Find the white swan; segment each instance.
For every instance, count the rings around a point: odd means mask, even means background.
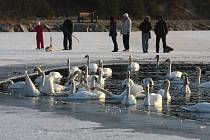
[[[206,113],[210,113],[210,103],[205,102],[201,102],[199,103],[198,103],[194,105],[186,107],[183,107],[183,109],[184,109],[191,112],[197,112]]]
[[[85,58],[87,58],[87,62],[88,70],[89,73],[87,74],[95,74],[97,72],[98,66],[96,63],[90,63],[90,59],[89,55],[86,55]]]
[[[45,75],[46,77],[51,76],[54,78],[54,82],[57,83],[59,83],[61,78],[62,78],[62,76],[59,72],[55,72],[53,71],[51,72],[47,75]],[[40,77],[37,77],[34,81],[37,86],[39,86],[42,82],[43,79],[42,76],[38,76]],[[36,67],[34,70],[34,72],[37,71],[39,75],[42,71],[40,67]]]
[[[170,86],[170,81],[169,80],[165,80],[163,84],[164,88],[165,89],[160,89],[157,91],[158,92],[156,93],[161,95],[163,99],[165,99],[169,101],[171,100],[171,96],[169,92]]]
[[[87,100],[94,99],[98,99],[98,95],[92,92],[91,91],[89,86],[85,83],[80,83],[77,88],[79,89],[76,91],[75,81],[73,79],[72,81],[72,87],[71,94],[69,94],[68,98],[72,100]]]
[[[84,65],[85,72],[84,76],[88,81],[88,85],[91,85],[92,81],[92,77],[94,77],[98,80],[96,80],[97,84],[99,84],[103,89],[104,87],[106,78],[103,78],[102,74],[103,76],[103,74],[100,67],[99,66],[98,71],[99,75],[89,75],[88,73],[88,69],[87,65]]]
[[[37,70],[39,74],[42,79],[39,81],[43,82],[38,86],[39,90],[42,94],[49,95],[57,95],[62,94],[63,91],[68,90],[68,88],[61,85],[55,83],[54,80],[55,80],[53,76],[53,75],[50,74],[46,76],[44,72],[39,70],[40,69],[34,69]]]
[[[26,96],[35,97],[40,95],[40,92],[38,91],[33,83],[27,73],[27,71],[25,71],[25,81],[23,82],[24,81],[14,83],[14,82],[10,80],[9,83],[10,81],[10,85],[8,87],[8,91],[9,89],[10,93],[17,95],[21,95]]]
[[[80,70],[78,66],[75,66],[71,67],[71,63],[70,58],[67,60],[68,72],[68,78],[69,78],[73,75],[75,75],[73,74],[77,71],[81,71]]]
[[[127,93],[125,96],[124,96],[122,101],[121,102],[122,104],[127,106],[131,105],[135,105],[137,102],[136,101],[136,97],[135,99],[134,94],[133,96],[130,92],[130,84],[131,86],[130,81],[130,70],[128,73],[128,78],[127,82],[128,80],[127,87],[127,91],[126,89]]]
[[[145,78],[141,80],[141,84],[143,87],[145,91],[147,85],[149,84],[150,90],[153,90],[154,84],[154,82],[152,78]]]
[[[186,73],[183,74],[184,81],[183,86],[182,84],[179,88],[179,93],[184,95],[189,94],[191,94],[191,90],[189,86],[189,81]]]
[[[200,67],[196,67],[197,78],[196,79],[196,86],[200,89],[206,91],[210,91],[210,81],[201,83],[200,81],[201,75],[201,71]]]
[[[128,70],[131,70],[129,71],[134,72],[139,71],[140,67],[138,63],[137,62],[133,62],[133,58],[131,54],[129,57],[129,61]]]
[[[112,69],[110,68],[104,68],[103,65],[103,61],[101,58],[99,61],[99,65],[101,68],[102,69],[103,77],[107,78],[112,76]]]
[[[104,93],[101,91],[95,88],[98,87],[102,87],[100,85],[96,85],[96,78],[94,77],[92,77],[92,82],[91,86],[93,90],[91,91],[94,93],[98,95],[98,99],[103,99],[107,98],[106,97],[105,93]],[[105,101],[106,100],[104,100],[104,101]]]
[[[175,78],[181,78],[183,73],[179,71],[175,71],[171,72],[172,62],[170,59],[168,59],[164,62],[168,62],[168,67],[167,76],[169,79],[170,80],[174,79]]]
[[[149,84],[146,86],[147,88],[146,87],[147,91],[144,101],[144,105],[147,106],[151,106],[162,107],[162,96],[160,94],[150,93],[149,92]]]

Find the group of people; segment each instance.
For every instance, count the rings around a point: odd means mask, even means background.
[[[168,52],[166,42],[166,36],[168,32],[168,28],[167,25],[162,16],[160,16],[157,21],[155,26],[154,31],[156,35],[156,53],[159,53],[159,48],[160,48],[159,44],[161,39],[162,39],[163,47],[163,51],[164,53]],[[63,40],[63,45],[64,49],[62,50],[72,50],[72,39],[73,27],[73,23],[68,17],[68,15],[65,15],[66,19],[64,21],[62,27],[61,25],[61,29],[63,32],[64,37]],[[130,47],[129,44],[129,40],[132,27],[132,23],[130,18],[129,17],[128,13],[124,13],[126,14],[123,14],[121,28],[121,32],[123,39],[124,50],[122,51],[128,52]],[[151,33],[152,27],[149,16],[145,16],[144,20],[139,26],[139,28],[142,32],[142,47],[143,53],[148,53],[148,46],[149,40],[151,37]],[[114,46],[114,48],[112,52],[118,52],[117,33],[117,23],[114,17],[112,15],[110,18],[110,26],[109,35],[112,39]],[[41,27],[40,22],[39,21],[36,27],[35,27],[33,31],[37,32],[36,37],[37,45],[37,49],[44,49],[43,30],[42,25]]]
[[[156,35],[156,53],[159,53],[159,47],[160,49],[159,42],[160,44],[160,39],[162,39],[163,47],[163,51],[164,53],[169,52],[168,48],[166,44],[166,36],[168,32],[168,28],[166,23],[162,16],[160,16],[157,21],[155,26],[154,31]],[[151,33],[152,27],[149,16],[147,16],[143,19],[145,20],[139,25],[139,28],[142,32],[142,47],[143,53],[148,53],[149,40],[151,37]],[[128,14],[126,13],[125,13],[122,18],[121,31],[121,33],[123,37],[123,41],[124,49],[123,51],[129,51],[129,39],[132,27],[132,24],[131,19],[130,19]],[[118,51],[117,34],[117,23],[113,16],[111,16],[110,19],[110,26],[109,35],[112,39],[114,46],[114,50],[111,52],[116,52]]]

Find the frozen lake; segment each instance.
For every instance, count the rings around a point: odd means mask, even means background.
[[[85,102],[63,102],[62,98],[45,97],[33,98],[21,98],[0,94],[0,135],[2,139],[75,139],[106,139],[154,139],[154,137],[157,139],[208,139],[210,131],[209,119],[210,114],[192,114],[190,118],[197,115],[206,117],[208,121],[194,121],[174,115],[169,115],[155,111],[141,110],[134,108],[128,108],[110,105],[104,105],[97,101]],[[147,63],[154,60],[155,52],[155,37],[153,33],[150,41],[149,54],[142,54],[140,31],[132,33],[130,43],[130,52],[122,52],[112,53],[113,47],[111,40],[107,33],[90,33],[74,33],[80,39],[79,43],[73,40],[73,51],[62,51],[62,33],[45,33],[45,46],[49,46],[49,37],[53,36],[53,44],[55,51],[51,52],[39,51],[35,50],[35,33],[0,33],[0,61],[1,79],[11,76],[17,76],[27,68],[31,72],[34,67],[39,64],[47,68],[60,67],[65,66],[67,57],[72,59],[73,65],[85,63],[84,55],[89,54],[93,62],[100,58],[104,59],[105,64],[118,63],[127,63],[128,56],[132,54],[139,63]],[[166,58],[170,58],[177,63],[210,63],[210,31],[183,31],[181,32],[169,32],[166,42],[176,50],[168,54],[159,53],[163,62]],[[121,38],[118,33],[119,50],[123,50]],[[13,73],[17,71],[20,73]]]

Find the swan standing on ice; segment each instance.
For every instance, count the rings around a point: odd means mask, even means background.
[[[89,73],[87,74],[95,74],[97,72],[98,66],[96,63],[90,63],[90,59],[89,55],[86,55],[85,58],[87,58],[87,62],[88,70]]]
[[[129,57],[129,61],[128,70],[132,71],[130,72],[135,72],[139,71],[140,67],[138,63],[137,62],[133,62],[133,58],[131,54]]]
[[[40,95],[40,93],[33,83],[28,75],[27,71],[25,71],[25,82],[19,82],[13,83],[15,82],[11,81],[11,85],[8,86],[8,90],[13,94],[24,95],[22,96],[36,97]]]
[[[162,96],[160,94],[150,93],[149,92],[149,83],[146,87],[146,95],[144,101],[144,105],[147,106],[151,106],[162,107]]]

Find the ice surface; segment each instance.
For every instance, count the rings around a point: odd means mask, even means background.
[[[50,35],[54,39],[52,44],[56,51],[51,52],[47,52],[39,50],[35,50],[36,46],[35,37],[35,33],[31,32],[29,33],[0,33],[0,66],[15,64],[30,64],[34,63],[49,64],[62,64],[66,63],[66,58],[71,58],[72,61],[77,62],[85,62],[84,55],[89,54],[93,62],[101,58],[105,60],[103,61],[120,62],[127,59],[129,54],[133,54],[134,58],[140,60],[149,60],[153,59],[156,54],[155,51],[155,36],[152,32],[152,39],[150,40],[149,53],[145,54],[142,53],[141,42],[141,32],[132,32],[130,40],[130,52],[122,52],[123,48],[122,41],[122,37],[118,34],[117,38],[120,52],[112,53],[113,47],[112,41],[107,32],[77,32],[73,34],[78,37],[80,41],[79,43],[73,38],[73,51],[63,51],[62,43],[63,41],[63,34],[60,32],[53,33],[51,32],[44,32],[45,47],[49,45]],[[167,54],[160,53],[161,58],[161,59],[170,58],[174,61],[183,61],[210,62],[210,31],[181,31],[177,32],[173,31],[168,33],[167,40],[167,44],[174,48],[174,52]],[[160,48],[160,52],[162,51],[162,45]]]
[[[156,55],[155,50],[155,36],[152,32],[152,39],[150,40],[149,53],[145,54],[142,53],[141,42],[141,32],[133,32],[130,39],[130,52],[123,52],[122,37],[118,34],[118,40],[120,52],[112,53],[113,47],[112,41],[107,32],[88,32],[74,33],[74,35],[78,37],[80,41],[79,43],[73,38],[73,51],[63,51],[62,43],[63,35],[62,33],[51,33],[44,32],[45,47],[49,45],[50,35],[53,39],[53,46],[56,50],[52,52],[46,52],[42,50],[35,50],[36,46],[35,39],[35,33],[0,33],[0,67],[20,64],[21,65],[30,65],[39,63],[45,65],[65,65],[67,58],[71,58],[71,61],[85,63],[84,55],[89,54],[92,61],[96,61],[100,58],[104,59],[105,62],[119,63],[127,60],[129,55],[132,54],[134,58],[140,61],[151,60],[153,61],[154,56]],[[41,112],[37,110],[21,107],[4,106],[0,105],[0,140],[49,140],[77,139],[84,140],[91,140],[98,139],[102,140],[113,139],[120,140],[124,139],[139,140],[143,139],[152,140],[155,138],[157,140],[167,139],[174,140],[187,140],[187,138],[176,136],[171,136],[156,134],[151,134],[140,132],[136,132],[132,129],[103,129],[100,123],[97,123],[79,120],[69,116],[61,115],[56,115],[50,112]],[[174,48],[174,52],[167,54],[160,53],[161,59],[162,60],[169,57],[174,61],[183,61],[210,62],[210,31],[180,31],[178,32],[169,32],[167,39],[167,44]],[[162,46],[159,50],[162,51]]]
[[[82,121],[69,116],[61,115],[57,115],[50,112],[41,112],[34,109],[30,109],[22,107],[18,107],[6,106],[0,105],[0,134],[1,140],[60,140],[68,140],[72,139],[77,140],[105,140],[109,139],[120,140],[126,139],[133,140],[153,140],[154,138],[157,140],[169,139],[172,140],[188,140],[190,139],[177,136],[171,136],[155,134],[146,134],[138,132],[134,132],[134,130],[130,129],[94,129],[102,127],[99,123],[97,123],[86,121]]]

